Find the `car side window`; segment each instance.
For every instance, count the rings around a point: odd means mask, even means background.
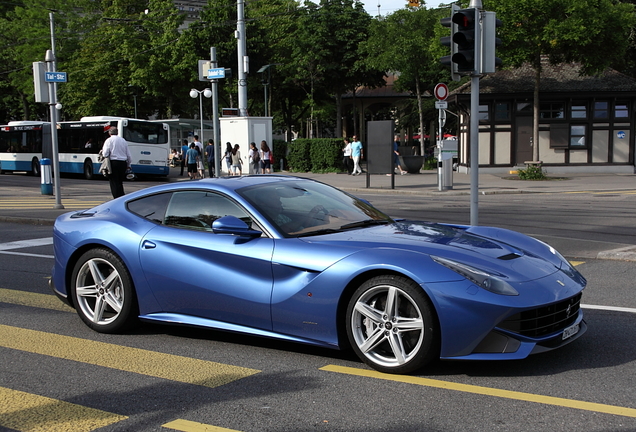
[[[234,216],[242,220],[251,226],[252,220],[250,216],[240,207],[234,202],[228,198],[219,194],[205,191],[184,191],[172,193],[173,194],[165,214],[164,225],[187,229],[212,232],[211,225],[215,220],[225,216]]]
[[[127,203],[127,207],[129,211],[151,221],[161,224],[163,223],[166,209],[171,197],[172,193],[162,193],[143,197]]]

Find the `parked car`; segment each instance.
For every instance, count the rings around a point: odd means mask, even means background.
[[[210,179],[166,184],[131,193],[88,210],[67,213],[57,218],[54,228],[55,263],[50,283],[58,296],[76,309],[81,319],[94,330],[106,333],[123,332],[140,320],[198,326],[338,349],[352,348],[362,361],[381,372],[411,373],[435,359],[491,360],[518,359],[562,346],[578,338],[587,330],[579,304],[586,281],[555,249],[538,240],[506,229],[393,219],[364,201],[320,182],[288,176],[262,175]]]

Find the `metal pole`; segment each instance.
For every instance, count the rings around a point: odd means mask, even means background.
[[[268,117],[268,91],[269,79],[264,85],[264,104],[265,110],[264,108],[265,113],[265,117]]]
[[[51,138],[53,165],[54,179],[55,209],[65,209],[61,202],[61,196],[59,160],[57,133],[57,90],[56,83],[53,82],[49,84],[49,98],[51,129]],[[52,12],[49,15],[50,22],[51,42],[52,49],[47,51],[45,55],[45,61],[47,64],[47,71],[52,72],[56,72],[54,20],[54,16]]]
[[[437,137],[436,141],[438,154],[438,191],[442,191],[444,182],[444,173],[443,166],[444,162],[442,156],[443,155],[442,150],[443,129],[442,122],[442,109],[438,109],[438,122],[439,128]],[[423,142],[423,136],[421,136],[421,142]]]
[[[202,105],[203,91],[199,92],[200,118],[200,142],[203,143],[203,103]]]
[[[471,76],[471,98],[470,121],[470,170],[471,176],[470,195],[471,199],[470,212],[470,225],[477,226],[478,222],[479,168],[479,89],[479,84],[481,68],[481,58],[482,54],[481,33],[479,29],[481,26],[481,15],[480,11],[481,5],[481,1],[474,1],[470,3],[474,5],[475,11],[476,27],[479,26],[475,33],[475,49],[474,70]]]
[[[239,116],[246,117],[247,115],[247,87],[248,59],[246,51],[246,39],[244,13],[244,0],[237,0],[237,29],[236,33],[237,43],[238,65],[238,100]]]
[[[221,176],[220,151],[221,153],[220,140],[220,132],[218,108],[218,80],[211,80],[213,112],[213,124],[214,154],[215,174],[217,178]],[[211,47],[210,51],[211,63],[211,68],[217,68],[216,47]]]

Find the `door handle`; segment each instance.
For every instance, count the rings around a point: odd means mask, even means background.
[[[153,249],[157,246],[156,245],[155,243],[151,241],[145,240],[142,244],[142,248],[145,249]]]

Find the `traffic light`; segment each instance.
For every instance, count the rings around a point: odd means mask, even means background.
[[[476,47],[475,43],[477,39],[476,34],[479,30],[479,25],[475,17],[479,12],[476,8],[471,9],[462,9],[456,12],[452,16],[452,22],[457,25],[457,30],[453,35],[453,41],[457,46],[457,51],[452,56],[452,62],[457,64],[457,70],[459,74],[469,74],[475,71],[475,51]]]
[[[494,12],[484,11],[482,17],[482,63],[480,72],[486,74],[495,72],[495,67],[501,65],[502,63],[501,59],[495,56],[496,47],[501,44],[501,40],[496,37],[496,28],[502,26],[502,22],[496,18],[496,13]]]
[[[450,67],[452,79],[454,81],[459,81],[461,78],[458,72],[457,64],[452,61],[452,57],[457,53],[457,45],[453,41],[454,36],[457,32],[457,24],[451,20],[453,15],[460,10],[459,6],[452,4],[451,7],[451,17],[448,17],[441,19],[441,25],[444,27],[450,28],[451,32],[450,36],[441,37],[441,44],[450,48],[450,55],[441,57],[440,62],[444,65]]]

